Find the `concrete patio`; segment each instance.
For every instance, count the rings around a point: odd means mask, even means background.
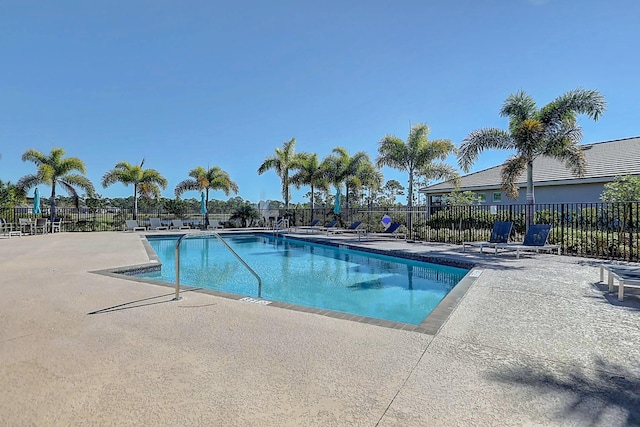
[[[172,288],[96,274],[90,271],[147,263],[149,259],[139,233],[99,232],[91,233],[61,233],[0,239],[0,424],[10,426],[44,425],[265,426],[625,426],[640,425],[640,297],[629,294],[622,303],[599,282],[598,260],[528,253],[516,261],[515,254],[462,253],[459,246],[411,243],[386,238],[359,242],[352,236],[317,237],[337,239],[356,245],[424,253],[475,262],[482,272],[435,335],[350,321],[338,318],[239,301],[193,291],[183,292],[183,300],[174,301]]]

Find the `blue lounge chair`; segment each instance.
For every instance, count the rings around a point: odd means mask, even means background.
[[[336,228],[329,230],[328,229],[328,233],[361,233],[365,231],[364,229],[359,228],[362,223],[361,221],[354,221],[349,227],[345,228]]]
[[[323,227],[319,228],[320,230],[330,232],[328,231],[334,229],[337,227],[338,223],[338,221],[336,220],[330,222]]]
[[[463,252],[465,252],[466,246],[480,247],[480,252],[482,253],[484,247],[490,247],[494,248],[498,244],[504,243],[508,243],[509,239],[513,226],[513,222],[503,221],[496,221],[493,226],[489,241],[463,242]]]
[[[530,226],[526,234],[522,244],[504,243],[496,244],[495,249],[495,253],[498,254],[498,249],[509,250],[516,250],[516,258],[519,258],[520,252],[523,251],[533,251],[537,252],[542,251],[551,251],[556,249],[559,256],[561,248],[560,245],[554,244],[553,245],[547,244],[548,237],[552,226],[545,224],[536,224]]]
[[[301,230],[305,230],[308,232],[307,233],[318,228],[318,223],[319,225],[320,221],[319,219],[314,219],[306,226],[302,226],[296,227],[296,231]]]
[[[379,233],[369,233],[365,235],[368,237],[384,237],[403,238],[407,239],[405,233],[398,232],[398,229],[403,225],[400,223],[391,223],[383,232]]]

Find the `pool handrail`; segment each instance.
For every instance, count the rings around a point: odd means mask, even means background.
[[[180,284],[179,280],[180,274],[180,252],[179,250],[182,240],[191,236],[214,236],[238,259],[258,281],[258,298],[261,298],[262,281],[260,277],[229,244],[222,238],[218,232],[212,231],[202,232],[187,233],[183,235],[177,240],[175,250],[176,277],[175,294],[174,300],[180,300],[181,298],[179,295]]]

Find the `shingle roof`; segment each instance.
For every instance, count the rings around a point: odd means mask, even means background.
[[[581,145],[584,151],[587,163],[587,171],[582,179],[588,181],[596,181],[609,180],[617,175],[640,175],[640,137],[622,139],[596,143]],[[536,185],[545,184],[559,184],[563,181],[573,181],[577,179],[563,163],[555,159],[547,157],[539,157],[534,160],[534,181]],[[461,189],[465,190],[488,187],[500,187],[501,177],[502,164],[461,177]],[[443,182],[420,189],[420,192],[433,193],[451,190],[454,186],[449,182]],[[518,184],[526,184],[526,173],[518,180]]]

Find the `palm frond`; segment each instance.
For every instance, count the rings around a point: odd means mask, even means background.
[[[175,188],[174,193],[176,197],[180,197],[184,192],[189,191],[197,191],[201,189],[198,183],[195,179],[187,179],[178,183]]]
[[[542,108],[539,113],[541,121],[547,124],[551,124],[565,119],[576,114],[583,114],[597,122],[606,109],[606,102],[602,94],[595,90],[587,90],[578,88],[567,92]]]
[[[526,171],[527,163],[526,157],[522,156],[512,156],[503,163],[501,174],[501,182],[502,191],[509,197],[515,200],[517,200],[519,192],[517,182],[521,175]]]
[[[487,149],[511,149],[515,148],[514,142],[511,136],[508,132],[495,128],[485,128],[471,132],[462,142],[458,150],[458,165],[463,171],[468,172],[477,159],[480,153]]]

